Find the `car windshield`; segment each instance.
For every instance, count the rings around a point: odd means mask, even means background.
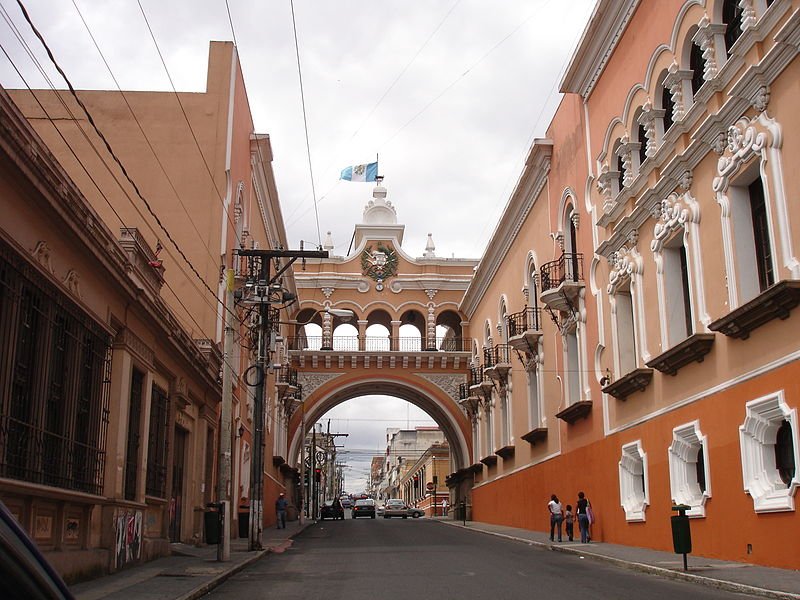
[[[362,500],[357,500],[355,504],[357,506],[372,506],[374,505],[374,501],[370,499],[360,499]]]

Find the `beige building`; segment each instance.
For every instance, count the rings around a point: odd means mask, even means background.
[[[66,481],[37,479],[32,473],[10,469],[8,439],[0,485],[5,502],[11,502],[30,531],[49,521],[48,548],[64,551],[54,557],[57,565],[74,548],[106,555],[78,566],[74,570],[105,570],[168,552],[168,541],[202,542],[205,505],[230,491],[236,536],[239,507],[250,506],[252,436],[257,419],[253,414],[253,390],[241,376],[257,357],[245,350],[250,323],[246,321],[247,307],[227,303],[223,270],[242,265],[235,260],[235,249],[287,247],[272,169],[269,137],[255,133],[236,51],[232,43],[211,43],[207,85],[203,93],[78,91],[86,113],[68,92],[16,90],[8,93],[42,141],[40,155],[49,156],[68,193],[86,204],[82,237],[93,241],[80,269],[56,258],[55,248],[68,241],[35,229],[44,225],[18,211],[11,214],[21,223],[4,222],[5,235],[35,258],[48,257],[63,286],[103,301],[91,310],[99,325],[92,325],[109,350],[98,347],[98,363],[82,375],[104,400],[86,417],[101,428],[91,447],[104,454],[101,471],[86,490],[81,489],[77,504],[64,504]],[[285,454],[285,417],[272,374],[267,376],[263,499],[270,505],[279,491],[294,490],[295,470],[281,468]],[[232,449],[230,481],[219,487],[219,412],[225,363],[232,374],[232,424],[228,433]],[[241,342],[222,360],[225,310],[235,311]],[[18,490],[18,479],[36,483],[38,495],[54,498],[46,516],[32,505],[37,494]],[[3,418],[13,418],[13,392],[4,392]],[[135,551],[118,546],[133,533],[138,541]],[[45,403],[33,426],[45,426],[49,409]],[[103,274],[113,267],[126,276],[124,286],[116,283],[120,275]],[[264,513],[262,527],[274,522],[274,510]],[[5,371],[4,386],[10,386],[16,374]],[[64,543],[64,527],[69,527],[70,543]],[[106,241],[96,237],[94,230],[105,232]],[[290,277],[281,282],[292,290]],[[88,124],[90,114],[98,129]]]

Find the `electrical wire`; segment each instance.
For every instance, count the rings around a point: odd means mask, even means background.
[[[219,260],[219,257],[214,255],[201,234],[192,218],[191,214],[186,207],[172,180],[169,176],[152,143],[135,113],[98,43],[75,0],[71,1],[82,22],[91,40],[94,45],[123,100],[148,146],[178,202],[186,215],[201,243],[208,253],[213,262]]]
[[[110,156],[118,166],[125,178],[133,188],[139,198],[144,204],[148,211],[177,251],[202,284],[226,310],[230,310],[221,302],[216,293],[210,288],[162,222],[129,173],[94,120],[93,116],[76,92],[69,78],[55,58],[51,49],[42,35],[33,23],[29,14],[21,0],[16,1],[30,27],[43,46],[50,60],[68,86],[70,93],[81,108],[95,132],[100,138]]]
[[[171,87],[188,127],[196,147],[204,165],[207,173],[218,195],[218,198],[223,207],[223,213],[227,218],[237,239],[241,248],[243,242],[238,237],[235,225],[231,219],[230,214],[225,208],[224,200],[225,194],[218,188],[210,168],[207,162],[195,133],[179,95],[149,21],[140,0],[136,0],[138,5],[168,79]]]
[[[307,115],[300,57],[294,6],[294,1],[290,0],[296,55],[302,109],[308,162],[312,192],[318,238],[320,248],[322,245],[321,232],[313,172],[308,130]]]

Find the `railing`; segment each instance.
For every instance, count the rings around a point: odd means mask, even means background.
[[[5,458],[0,464],[0,477],[19,480],[93,494],[102,494],[102,477],[105,464],[105,452],[99,448],[33,426],[3,414],[0,418],[0,454]]]
[[[490,368],[502,363],[507,364],[511,362],[511,347],[507,344],[498,344],[493,347],[484,349],[484,368]]]
[[[298,379],[298,374],[296,369],[287,366],[283,366],[278,370],[277,377],[277,384],[285,384],[293,387],[297,387]]]
[[[507,326],[509,339],[521,335],[527,331],[541,331],[541,320],[540,322],[541,310],[539,307],[526,307],[522,311],[513,314],[507,315]]]
[[[547,291],[558,287],[565,282],[583,282],[582,267],[583,257],[581,253],[563,253],[559,259],[543,264],[541,268],[541,291]]]
[[[467,383],[463,383],[459,384],[459,400],[465,400],[470,396],[469,391],[469,384]]]
[[[452,352],[467,352],[471,350],[471,341],[460,338],[437,338],[435,349],[425,348],[425,341],[420,338],[410,337],[402,337],[396,338],[367,336],[363,340],[357,336],[334,336],[332,340],[333,351],[347,352],[418,352],[427,351]],[[288,350],[299,350],[318,351],[322,349],[323,343],[323,336],[298,336],[287,338]]]
[[[470,368],[470,372],[469,385],[471,387],[479,385],[485,380],[487,380],[482,366],[478,365]]]

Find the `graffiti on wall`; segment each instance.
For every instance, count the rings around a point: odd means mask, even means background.
[[[117,569],[121,568],[126,564],[136,561],[141,557],[142,533],[142,511],[136,511],[134,512],[124,512],[118,513],[115,522],[115,566]]]

